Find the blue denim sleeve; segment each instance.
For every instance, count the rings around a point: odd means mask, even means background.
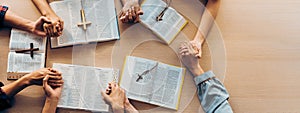
[[[194,80],[197,86],[198,92],[197,90],[199,100],[200,100],[203,110],[207,113],[233,113],[232,109],[228,101],[229,95],[223,84],[217,79],[212,71],[208,71],[201,75],[194,78]]]

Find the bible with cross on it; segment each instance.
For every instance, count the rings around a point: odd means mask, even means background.
[[[14,51],[17,53],[23,53],[30,52],[30,55],[33,60],[34,52],[35,51],[39,51],[39,48],[34,48],[34,47],[33,43],[30,43],[30,49],[18,50]]]
[[[86,21],[85,14],[83,6],[82,0],[81,1],[81,11],[80,9],[81,19],[83,21],[77,24],[79,26],[83,26],[83,29],[86,30],[87,29],[87,25],[91,24],[91,22],[90,21]]]

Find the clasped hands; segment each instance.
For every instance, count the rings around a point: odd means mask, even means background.
[[[139,5],[138,0],[122,0],[122,2],[124,5],[122,9],[121,14],[119,16],[121,22],[125,23],[129,22],[127,23],[135,23],[139,22],[140,19],[139,15],[143,15],[143,12]]]
[[[59,99],[61,92],[64,81],[62,79],[61,73],[56,70],[55,70],[51,68],[43,68],[41,69],[40,69],[24,76],[24,77],[27,81],[27,85],[42,85],[46,94],[47,98],[49,98],[57,100]]]
[[[35,25],[31,25],[34,27],[31,28],[31,32],[37,35],[45,37],[45,36],[50,37],[57,37],[63,34],[62,33],[62,32],[64,28],[64,21],[60,18],[59,17],[51,18],[43,16],[41,16],[38,20],[33,23]]]

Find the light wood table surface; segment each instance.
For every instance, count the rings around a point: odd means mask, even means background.
[[[212,29],[207,42],[204,46],[204,50],[203,57],[200,62],[205,71],[212,69],[216,73],[217,77],[223,81],[230,94],[230,103],[234,111],[238,113],[251,112],[289,112],[296,113],[300,112],[300,88],[299,75],[300,60],[299,47],[300,39],[298,34],[300,29],[300,7],[300,1],[296,0],[267,0],[263,1],[257,0],[222,0],[215,26]],[[74,53],[74,48],[70,47],[57,49],[50,49],[48,46],[48,52],[46,66],[51,67],[53,63],[71,63],[75,60],[93,55],[96,58],[92,60],[95,66],[100,67],[109,67],[120,68],[126,55],[133,55],[161,61],[162,62],[174,65],[181,66],[180,62],[175,51],[181,41],[192,39],[196,32],[196,29],[199,24],[202,11],[201,3],[196,0],[173,0],[172,6],[188,19],[189,23],[178,36],[176,40],[169,47],[163,44],[147,29],[139,24],[132,25],[124,24],[119,25],[121,33],[121,40],[99,43],[93,47],[95,52],[91,51],[85,51],[81,53],[89,53],[80,57],[80,53]],[[40,86],[31,86],[16,95],[14,107],[10,108],[5,112],[14,113],[37,113],[41,111],[44,101],[44,92]],[[193,113],[194,112],[202,112],[195,90],[195,86],[188,72],[185,79],[179,112]],[[10,5],[10,9],[16,13],[31,20],[35,20],[40,16],[38,11],[30,0],[0,0],[1,5],[5,3]],[[0,68],[0,80],[6,84],[11,83],[6,78],[7,61],[10,30],[6,28],[0,28],[0,61],[2,64]],[[160,108],[150,105],[137,102],[131,102],[142,112],[176,112],[176,111]],[[89,111],[82,111],[63,109],[58,110],[62,113],[70,112],[79,113]],[[118,12],[121,7],[119,1],[115,0]],[[91,65],[83,62],[80,62],[84,65]]]

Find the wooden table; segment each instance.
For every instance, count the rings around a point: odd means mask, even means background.
[[[299,104],[300,100],[299,80],[300,76],[298,76],[300,64],[299,44],[300,40],[298,33],[300,28],[300,15],[300,1],[292,0],[267,0],[263,1],[255,0],[222,0],[216,23],[208,37],[208,43],[204,45],[204,50],[203,57],[200,62],[205,71],[212,69],[216,74],[224,83],[230,94],[230,104],[235,112],[300,112]],[[195,0],[173,0],[173,7],[188,19],[189,23],[170,46],[163,45],[150,31],[139,24],[132,25],[124,24],[119,25],[121,33],[121,40],[99,43],[95,47],[94,58],[95,66],[100,67],[121,67],[124,56],[129,55],[139,56],[156,60],[166,63],[180,66],[181,64],[174,51],[180,42],[192,38],[195,34],[196,29],[199,24],[202,7],[200,3]],[[13,108],[8,109],[7,112],[15,113],[20,112],[25,113],[40,112],[44,102],[44,92],[40,86],[31,86],[18,94],[15,98],[16,102]],[[191,76],[187,73],[185,79],[179,112],[202,112]],[[4,0],[0,0],[2,4],[6,3],[10,5],[10,9],[22,16],[36,21],[40,14],[30,0],[14,1]],[[77,56],[72,47],[56,49],[48,49],[48,53],[47,66],[51,67],[53,62],[60,63],[72,63],[72,57],[81,58],[87,56]],[[6,67],[7,61],[10,30],[1,28],[0,31],[0,61],[2,65],[0,69],[0,80],[7,84],[11,81],[6,81]],[[131,102],[142,112],[175,112],[177,111],[160,108],[150,105],[137,102]],[[83,111],[60,109],[59,113],[70,112],[78,113]],[[115,0],[117,11],[121,8],[119,1]],[[132,33],[136,33],[133,37]],[[139,40],[135,42],[132,41]]]

